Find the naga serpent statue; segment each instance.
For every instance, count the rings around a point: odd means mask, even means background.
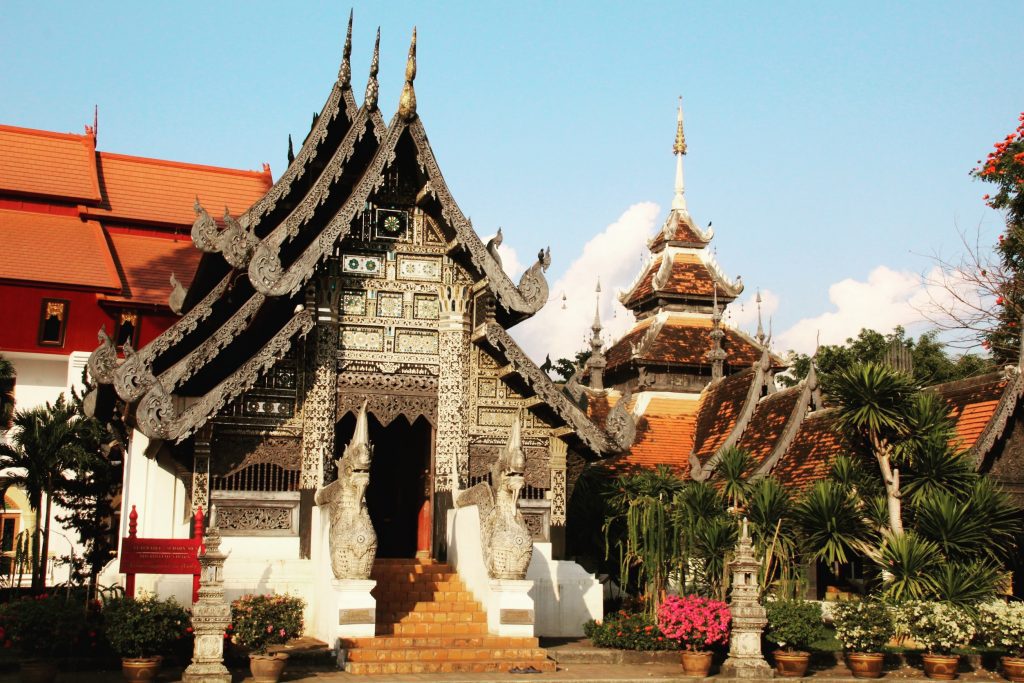
[[[316,490],[315,503],[320,506],[328,506],[330,525],[329,545],[332,571],[336,579],[369,579],[377,548],[377,538],[365,503],[365,493],[369,483],[373,448],[369,441],[366,406],[365,401],[357,416],[355,432],[341,457],[336,460],[338,476],[335,481]]]
[[[532,536],[517,506],[520,493],[525,483],[524,473],[526,462],[522,448],[520,418],[517,414],[507,445],[500,453],[491,470],[491,483],[483,481],[461,493],[456,503],[458,507],[479,506],[481,542],[488,574],[493,579],[524,579],[531,559],[533,546]]]

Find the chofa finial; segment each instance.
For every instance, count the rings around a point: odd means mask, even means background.
[[[378,26],[373,54],[371,62],[369,76],[365,96],[364,106],[369,110],[377,109],[379,90],[379,85],[377,79],[379,68],[380,29]]]
[[[352,45],[353,15],[354,11],[350,9],[350,13],[348,21],[346,38],[343,50],[343,58],[338,77],[339,84],[343,87],[350,87],[351,77],[351,59]]]
[[[757,314],[758,318],[757,331],[755,337],[761,346],[764,346],[765,342],[765,335],[762,320],[762,299],[758,288],[755,300],[757,308]]]
[[[416,50],[417,32],[414,26],[406,67],[405,82],[399,104],[399,114],[405,121],[411,121],[416,115],[416,98],[413,84],[416,73]]]

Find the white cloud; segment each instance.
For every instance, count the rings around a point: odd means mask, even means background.
[[[599,277],[601,282],[600,309],[606,343],[619,338],[633,325],[634,317],[617,300],[618,291],[627,288],[636,276],[641,264],[640,260],[660,212],[659,205],[649,202],[643,202],[631,206],[614,222],[584,245],[581,255],[574,260],[563,275],[550,286],[550,301],[539,313],[512,330],[513,335],[535,361],[542,362],[547,354],[554,360],[563,357],[571,358],[586,346],[594,314],[596,282]]]
[[[886,333],[899,325],[913,335],[933,326],[922,312],[930,309],[935,301],[948,301],[952,296],[940,287],[935,285],[936,275],[934,270],[925,277],[911,271],[897,271],[885,266],[877,266],[868,276],[866,281],[847,278],[829,286],[829,299],[835,309],[813,317],[804,318],[779,335],[776,349],[813,353],[819,332],[821,344],[843,344],[847,338],[856,336],[863,327]]]
[[[747,292],[745,296],[733,302],[726,308],[724,321],[731,326],[742,330],[753,336],[756,332],[758,321],[758,313],[756,301],[757,290]],[[780,297],[772,291],[767,289],[761,289],[760,293],[762,301],[761,306],[761,313],[765,334],[769,332],[772,317],[779,308]]]

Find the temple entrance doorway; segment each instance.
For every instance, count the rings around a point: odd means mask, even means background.
[[[367,506],[378,541],[377,558],[397,558],[430,557],[432,525],[430,520],[432,480],[430,476],[432,441],[432,427],[428,421],[419,416],[411,425],[403,415],[396,418],[388,425],[384,427],[372,412],[368,416],[369,439],[374,448],[370,474],[370,483],[366,493]],[[336,431],[336,441],[339,457],[352,437],[355,426],[355,416],[349,412],[339,421]]]

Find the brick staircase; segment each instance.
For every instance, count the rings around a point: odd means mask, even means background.
[[[502,672],[530,667],[545,672],[554,671],[556,665],[539,646],[537,638],[513,638],[488,635],[486,613],[449,565],[414,559],[381,559],[376,561],[371,577],[378,582],[372,593],[377,601],[376,638],[358,638],[342,641],[347,649],[345,671],[354,674],[446,673],[459,672]]]

